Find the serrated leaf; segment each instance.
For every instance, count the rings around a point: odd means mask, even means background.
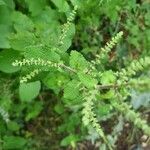
[[[99,107],[98,105],[98,110],[97,111],[100,116],[105,116],[109,114],[111,110],[111,106],[109,104],[105,104],[101,105],[101,103]]]
[[[12,66],[12,62],[16,61],[15,60],[20,58],[20,57],[19,53],[15,51],[10,49],[11,50],[4,50],[1,52],[0,53],[0,70],[7,73],[11,73],[15,72],[19,70],[19,67],[16,67]]]
[[[68,12],[69,10],[69,6],[67,2],[68,1],[62,0],[52,0],[52,1],[59,10],[61,12]]]
[[[46,48],[44,49],[40,47],[36,47],[36,45],[32,47],[31,45],[31,47],[29,46],[24,53],[24,56],[27,58],[40,58],[46,60],[52,61],[55,62],[59,62],[60,60],[60,58],[59,53],[58,55],[55,51],[47,50]]]
[[[85,71],[83,70],[87,69],[88,65],[88,63],[81,53],[80,53],[76,51],[72,51],[70,57],[70,66],[75,69],[78,70],[80,70]]]
[[[54,9],[53,9],[50,7],[46,6],[46,7],[39,15],[34,17],[34,22],[39,23],[41,23],[48,24],[50,28],[47,30],[51,30],[51,25],[52,27],[54,23],[55,26],[56,22],[59,24],[58,20],[59,20],[58,12]],[[42,24],[39,25],[42,27]],[[54,30],[53,32],[55,32]]]
[[[13,12],[12,16],[12,20],[14,24],[14,28],[18,31],[22,31],[23,30],[28,31],[26,30],[30,31],[33,31],[34,27],[34,25],[30,18],[29,18],[25,15],[18,11],[19,12],[16,11],[14,12]]]
[[[37,82],[24,83],[20,84],[19,91],[19,93],[21,101],[26,102],[31,102],[34,98],[38,96],[41,86],[41,85],[40,81],[35,81]]]
[[[76,99],[76,101],[79,97],[79,82],[77,80],[73,80],[69,82],[64,88],[64,98],[67,99],[73,100]]]
[[[27,4],[29,8],[30,13],[31,11],[32,16],[36,16],[40,14],[43,9],[45,8],[46,4],[46,0],[25,0],[25,1]]]
[[[101,97],[103,99],[111,99],[115,97],[115,90],[112,89],[106,92],[107,93],[101,94],[100,98]]]
[[[26,51],[27,47],[34,45],[36,45],[35,43],[36,39],[34,35],[35,34],[33,34],[29,32],[22,32],[24,31],[20,32],[11,36],[10,39],[10,43],[11,47],[15,50],[22,51]]]
[[[108,84],[115,83],[116,79],[115,75],[114,75],[113,71],[109,70],[111,71],[106,71],[102,74],[101,79],[101,84],[104,84],[102,85]]]
[[[89,75],[81,72],[80,73],[79,71],[78,76],[80,80],[86,87],[90,88],[94,87],[97,83],[97,80],[93,78]]]
[[[66,84],[67,82],[68,84],[69,78],[68,80],[68,76],[65,75],[60,72],[50,72],[43,80],[44,84],[50,89],[54,90],[54,91],[57,95],[60,91],[62,86]]]

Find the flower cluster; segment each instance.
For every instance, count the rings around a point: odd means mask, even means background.
[[[44,60],[39,58],[37,59],[32,58],[30,59],[23,59],[22,61],[16,60],[11,64],[16,67],[17,66],[21,66],[19,67],[26,66],[30,66],[39,67],[33,71],[25,76],[21,78],[20,83],[22,83],[26,82],[34,77],[41,71],[44,70],[44,71],[46,70],[47,72],[47,69],[42,67],[51,67],[55,68],[59,71],[65,70],[76,73],[76,70],[75,70],[70,67],[63,64],[63,62],[56,63],[48,60]]]
[[[119,33],[108,42],[107,42],[105,47],[103,48],[101,48],[100,54],[98,54],[96,55],[96,59],[92,61],[91,62],[95,65],[101,64],[101,60],[102,62],[103,58],[105,58],[105,57],[112,49],[119,41],[122,37],[123,36],[123,32],[121,30]]]
[[[37,66],[45,66],[58,67],[59,66],[58,63],[55,63],[50,61],[46,61],[42,59],[38,58],[39,59],[30,58],[32,59],[23,59],[22,61],[16,60],[14,60],[16,61],[11,64],[14,66],[21,66],[19,67],[26,66],[34,66],[32,65]]]
[[[120,72],[116,72],[116,75],[120,77],[123,81],[128,81],[129,77],[132,77],[130,76],[134,75],[139,71],[145,70],[143,69],[149,66],[150,66],[150,57],[144,57],[146,58],[142,58],[139,60],[134,60],[126,69],[122,69]]]
[[[21,78],[20,83],[24,83],[28,81],[29,80],[30,80],[38,74],[40,74],[38,73],[42,70],[38,69],[36,69],[34,70],[25,76]]]
[[[1,106],[0,108],[0,113],[3,118],[3,119],[7,124],[9,121],[9,115]]]
[[[143,120],[140,118],[140,114],[131,109],[131,106],[123,102],[119,103],[114,103],[113,106],[119,111],[124,114],[125,118],[129,121],[133,122],[134,125],[143,130],[146,135],[150,136],[150,128],[145,120]]]
[[[62,29],[62,33],[59,38],[59,44],[62,45],[63,43],[64,38],[67,36],[67,33],[71,24],[71,23],[74,19],[76,14],[77,8],[77,6],[75,6],[73,11],[72,11],[67,19],[67,22],[63,25]]]
[[[105,135],[101,127],[98,122],[97,117],[96,119],[96,115],[93,111],[94,103],[95,100],[96,102],[96,96],[98,92],[99,91],[95,89],[95,90],[90,91],[84,95],[84,100],[82,113],[83,117],[82,120],[85,126],[92,125],[92,126],[103,140],[107,145],[109,148],[109,150],[112,150],[112,148],[107,139],[105,136]]]

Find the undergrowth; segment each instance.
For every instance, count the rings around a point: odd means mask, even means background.
[[[47,2],[37,2],[38,5],[36,10],[34,9],[34,1],[25,1],[26,2],[23,6],[26,7],[26,4],[29,5],[29,11],[31,13],[31,18],[18,11],[14,11],[12,15],[13,16],[13,27],[15,32],[9,35],[9,43],[5,43],[6,45],[3,47],[8,48],[4,51],[1,52],[3,54],[3,58],[7,58],[9,63],[7,70],[1,67],[3,71],[8,73],[19,72],[16,74],[17,77],[20,76],[19,95],[22,102],[25,104],[23,108],[17,108],[22,112],[27,107],[27,116],[25,118],[26,122],[38,115],[42,109],[43,102],[39,102],[37,100],[35,104],[33,104],[33,111],[32,106],[25,106],[25,105],[32,105],[32,100],[35,99],[40,93],[41,83],[45,85],[44,88],[50,88],[55,93],[56,96],[59,99],[55,107],[53,109],[59,114],[66,113],[66,117],[63,116],[64,124],[59,127],[59,132],[67,132],[68,136],[61,141],[61,144],[63,146],[71,145],[73,148],[76,148],[76,143],[86,138],[87,131],[89,134],[93,131],[97,136],[96,140],[101,140],[100,148],[112,150],[116,148],[116,142],[120,132],[115,134],[115,131],[106,134],[102,125],[101,115],[104,120],[109,120],[116,113],[126,119],[125,120],[131,122],[135,126],[135,128],[142,131],[144,135],[150,136],[150,127],[146,120],[142,119],[141,114],[134,110],[130,102],[131,92],[133,89],[143,90],[143,89],[149,89],[149,78],[150,56],[149,55],[144,55],[145,52],[141,53],[141,56],[139,55],[138,58],[134,58],[134,60],[123,58],[123,60],[118,60],[122,62],[117,62],[117,58],[115,58],[116,64],[119,63],[123,64],[115,67],[113,66],[114,63],[112,59],[112,62],[110,61],[110,56],[114,54],[114,49],[122,46],[126,38],[126,30],[124,29],[122,30],[118,28],[111,32],[116,33],[111,37],[109,36],[109,41],[107,37],[106,44],[104,46],[99,45],[96,38],[96,41],[95,41],[96,51],[94,46],[88,47],[88,50],[83,49],[82,51],[81,49],[76,50],[72,50],[70,48],[75,33],[75,25],[81,21],[80,29],[77,29],[77,31],[84,29],[84,23],[89,19],[85,20],[82,18],[82,15],[87,17],[85,12],[82,10],[83,4],[80,1],[71,1],[71,7],[69,6],[68,1],[63,1],[64,8],[59,1],[51,1],[53,4],[51,9],[50,7],[45,7],[43,14],[38,13],[38,7],[42,9]],[[94,7],[102,7],[109,3],[115,6],[117,2],[123,5],[123,3],[117,1],[113,3],[112,1],[102,2],[102,1],[89,2],[82,2],[85,3],[85,7],[89,8],[89,4],[93,4]],[[9,114],[7,113],[7,106],[3,105],[4,107],[0,107],[0,113],[3,119],[10,127],[9,122],[11,122],[11,118],[9,118]],[[8,148],[7,142],[11,145],[8,141],[13,139],[13,136],[6,136],[3,139],[5,144],[4,145],[5,149]],[[15,141],[19,141],[22,142],[22,145],[26,144],[26,141],[22,138],[16,137]],[[12,130],[17,130],[18,126],[15,122],[12,123],[15,129]],[[67,17],[63,20],[61,12],[65,13]],[[118,14],[115,14],[115,11],[112,19],[112,23]],[[96,22],[97,18],[101,16],[97,13],[94,24],[99,22]],[[87,33],[85,33],[85,42],[89,38]],[[80,132],[77,135],[76,130],[77,126]],[[51,14],[51,20],[49,20],[48,12]],[[96,28],[96,34],[100,35],[98,29]],[[108,11],[107,8],[102,8],[104,12]],[[58,13],[54,10],[55,7],[59,10]],[[66,110],[71,112],[70,115],[67,114]],[[81,13],[80,19],[77,13]],[[92,18],[88,24],[92,24]],[[81,44],[83,39],[80,39]],[[117,9],[120,10],[119,5]],[[120,12],[123,14],[127,12]],[[65,24],[61,25],[63,21]],[[77,46],[73,43],[75,48]],[[18,5],[20,1],[17,1]],[[93,14],[92,12],[90,15],[92,16]],[[102,112],[104,110],[104,116]],[[67,124],[67,119],[69,123]],[[40,6],[40,3],[43,4]],[[126,8],[127,11],[129,8]],[[77,41],[74,39],[74,42]],[[119,51],[122,53],[122,50]],[[36,18],[38,14],[38,18]],[[85,55],[87,53],[88,55]],[[5,60],[2,61],[5,62]],[[10,89],[7,90],[10,91]]]

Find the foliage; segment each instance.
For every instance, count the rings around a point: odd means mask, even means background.
[[[2,118],[0,118],[0,146],[3,149],[32,149],[36,145],[32,136],[32,132],[26,131],[26,125],[32,121],[37,119],[39,114],[47,110],[46,104],[44,106],[45,101],[53,101],[47,97],[42,98],[41,93],[47,93],[54,94],[57,100],[55,104],[51,104],[51,109],[61,118],[61,124],[57,127],[57,133],[64,135],[60,143],[63,147],[70,146],[74,149],[78,147],[78,142],[83,141],[87,139],[96,142],[100,140],[100,148],[116,149],[116,141],[123,127],[122,117],[115,120],[115,114],[118,113],[133,124],[137,130],[140,129],[145,135],[150,136],[150,128],[147,121],[142,119],[141,115],[133,109],[146,106],[142,102],[136,106],[132,91],[136,91],[149,92],[149,78],[150,56],[149,50],[150,46],[149,30],[150,22],[149,16],[150,16],[149,2],[142,2],[139,5],[135,0],[131,1],[123,1],[116,0],[110,1],[90,0],[86,1],[74,0],[13,0],[1,0],[0,3],[0,49],[1,47],[0,58],[1,81],[0,88],[1,92],[0,99],[0,114]],[[105,133],[105,126],[102,125],[103,119],[108,121],[114,117],[114,126],[109,133]],[[129,98],[130,94],[132,98]]]

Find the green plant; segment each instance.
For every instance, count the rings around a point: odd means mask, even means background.
[[[94,1],[90,0],[84,2],[72,0],[67,1],[61,0],[42,1],[16,0],[15,2],[2,0],[0,4],[0,16],[5,13],[6,19],[2,17],[0,27],[0,31],[3,36],[0,35],[0,46],[3,50],[0,53],[0,70],[6,73],[12,73],[6,78],[4,73],[1,77],[12,82],[1,96],[0,114],[6,123],[6,128],[4,121],[0,127],[2,130],[1,139],[4,149],[14,148],[22,149],[33,145],[25,140],[33,133],[24,133],[24,127],[26,123],[37,117],[42,110],[45,111],[45,106],[39,91],[47,93],[47,88],[52,90],[51,93],[54,93],[58,100],[50,107],[59,115],[62,120],[62,124],[58,128],[58,132],[65,134],[61,142],[61,146],[66,146],[70,145],[76,149],[78,141],[86,140],[88,131],[90,139],[98,140],[99,135],[105,148],[106,144],[109,149],[114,149],[117,136],[115,132],[116,123],[109,133],[105,133],[105,127],[103,124],[103,119],[108,121],[113,118],[115,113],[123,115],[126,120],[131,122],[145,134],[150,135],[150,128],[145,120],[142,120],[139,113],[132,109],[129,97],[131,94],[131,90],[149,89],[149,82],[148,71],[150,64],[149,52],[145,50],[149,48],[149,36],[143,39],[143,33],[150,33],[146,26],[149,26],[148,11],[145,1],[140,6],[134,1],[131,2],[127,1],[122,2],[118,0],[104,2],[98,0]],[[142,14],[145,21],[140,21],[138,14]],[[10,114],[10,120],[6,119],[6,113]],[[21,76],[18,90],[18,76]],[[118,43],[123,36],[123,42]],[[109,42],[107,38],[113,36]],[[126,17],[128,12],[131,18]],[[14,10],[16,4],[18,11]],[[2,84],[7,85],[2,79]],[[8,141],[14,141],[15,145]],[[137,54],[132,50],[134,47]],[[137,26],[142,22],[142,26]],[[107,43],[104,47],[102,43]],[[1,91],[6,88],[1,87]],[[93,133],[97,137],[93,137]],[[8,130],[7,135],[5,130]],[[130,61],[134,58],[136,60]],[[18,98],[16,93],[18,91]]]
[[[109,93],[110,92],[117,91],[116,93],[125,97],[128,95],[127,91],[130,86],[130,82],[128,82],[128,79],[131,79],[131,76],[136,74],[136,72],[141,71],[146,67],[150,66],[150,58],[148,57],[143,58],[132,63],[127,68],[115,73],[114,71],[110,70],[98,70],[97,67],[103,59],[107,59],[106,55],[107,55],[115,44],[116,44],[123,34],[124,33],[120,32],[103,48],[101,50],[99,55],[96,55],[96,59],[92,61],[92,63],[88,62],[81,54],[76,51],[72,51],[69,58],[70,62],[69,65],[64,63],[60,55],[60,60],[57,62],[39,58],[24,59],[23,61],[17,60],[13,63],[13,66],[17,66],[24,67],[22,66],[37,68],[36,73],[40,71],[58,71],[63,74],[68,72],[68,75],[71,80],[70,82],[75,81],[77,87],[77,90],[80,92],[74,91],[78,93],[77,97],[82,97],[81,101],[75,105],[83,105],[83,111],[82,109],[83,118],[82,120],[85,125],[90,125],[97,131],[100,136],[108,146],[109,149],[113,149],[107,138],[104,133],[96,118],[96,115],[93,110],[95,102],[101,101],[99,98],[103,92],[103,89],[107,89]],[[138,128],[142,129],[145,134],[150,135],[150,127],[146,123],[146,121],[144,121],[139,118],[139,114],[135,113],[134,111],[130,110],[130,106],[124,102],[124,98],[118,99],[118,94],[113,93],[108,97],[110,105],[112,105],[114,109],[124,114],[128,121],[132,121]],[[63,41],[67,35],[70,23],[67,22],[67,25],[64,25],[62,32],[61,39],[61,44],[63,44]],[[22,82],[26,82],[30,79],[35,76],[34,70],[20,81]],[[60,53],[61,48],[59,46],[47,50],[52,51]],[[125,93],[120,91],[120,88],[125,90]],[[69,99],[75,98],[73,94]],[[94,64],[91,71],[89,68]],[[69,19],[67,20],[72,21],[72,14],[71,13],[71,20]],[[44,48],[49,47],[46,44]],[[65,92],[71,92],[70,90]],[[79,101],[75,99],[74,101]],[[75,12],[72,13],[75,14]],[[104,66],[105,68],[105,63]]]

